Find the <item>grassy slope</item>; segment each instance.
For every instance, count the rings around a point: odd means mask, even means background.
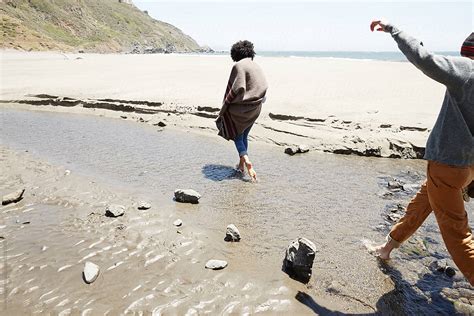
[[[159,48],[165,48],[170,45],[175,47],[177,51],[196,51],[200,46],[191,38],[170,24],[155,20],[132,5],[120,3],[116,0],[4,0],[0,1],[1,47],[13,48],[29,50],[43,50],[56,49],[68,51],[83,49],[87,51],[102,52],[115,52],[130,51],[134,44]]]

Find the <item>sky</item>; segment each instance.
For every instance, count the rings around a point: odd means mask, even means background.
[[[224,0],[211,2],[195,0],[134,0],[135,5],[157,19],[174,25],[193,38],[201,45],[207,45],[216,50],[228,50],[233,43],[239,40],[246,39],[253,42],[257,51],[396,51],[397,47],[388,34],[374,33],[369,32],[369,24],[374,19],[384,18],[424,42],[426,47],[434,51],[458,51],[463,41],[473,30],[474,5],[472,0],[435,2],[423,0],[413,1],[314,1],[280,1],[262,0],[258,1],[242,0]]]

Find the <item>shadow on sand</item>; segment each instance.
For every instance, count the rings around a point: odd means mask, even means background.
[[[299,291],[295,297],[296,300],[305,305],[316,314],[321,315],[422,315],[456,315],[457,313],[452,302],[442,297],[440,293],[443,288],[452,286],[452,280],[445,279],[441,281],[439,276],[434,273],[427,273],[420,277],[420,278],[414,286],[403,279],[401,274],[397,269],[382,261],[379,261],[379,266],[382,271],[391,278],[394,283],[395,289],[381,296],[377,302],[375,308],[375,312],[364,314],[351,314],[328,309],[318,304],[309,294]],[[417,287],[420,291],[429,294],[425,296],[413,288]]]
[[[214,164],[208,164],[202,167],[202,172],[206,178],[215,181],[221,181],[226,180],[239,179],[245,181],[243,174],[234,168],[229,166],[220,165]]]

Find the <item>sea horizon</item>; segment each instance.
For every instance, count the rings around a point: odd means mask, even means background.
[[[381,51],[377,52],[371,51],[283,51],[269,51],[256,51],[256,56],[271,57],[300,58],[327,58],[346,59],[369,60],[394,61],[407,61],[406,57],[400,51]],[[460,56],[458,51],[436,51],[433,53],[448,56]],[[219,51],[221,50],[211,53],[207,53],[204,55],[228,55],[229,51]]]

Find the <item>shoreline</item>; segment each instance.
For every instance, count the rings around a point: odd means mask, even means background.
[[[282,151],[287,147],[302,145],[308,146],[310,150],[336,154],[386,158],[422,159],[424,154],[424,143],[431,131],[427,127],[386,124],[377,124],[363,123],[340,119],[334,116],[322,118],[313,118],[272,113],[262,113],[255,125],[250,138],[254,140],[282,147]],[[184,107],[148,101],[105,99],[93,100],[94,99],[80,100],[68,97],[45,95],[31,96],[23,100],[0,100],[0,107],[7,108],[68,113],[77,113],[110,117],[143,123],[163,128],[170,126],[184,130],[201,131],[211,135],[217,135],[214,121],[220,108],[206,107]]]

